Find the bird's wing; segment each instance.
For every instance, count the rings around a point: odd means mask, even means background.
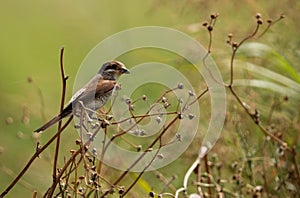
[[[82,93],[80,93],[76,99],[85,100],[83,99],[95,98],[96,96],[100,96],[112,91],[115,86],[116,82],[115,80],[104,80],[102,76],[101,75],[97,75],[83,88]],[[78,93],[80,91],[79,89]]]
[[[101,78],[101,75],[97,75],[95,76],[83,87],[76,92],[72,97],[68,104],[70,104],[77,100],[77,99],[82,97],[84,96],[86,91],[88,88],[91,89],[94,87],[95,90],[95,86],[93,85],[96,85],[98,80]]]
[[[86,87],[84,87],[79,90],[74,94],[69,102],[69,104],[73,102],[83,94],[86,89]]]
[[[101,80],[103,81],[98,81],[98,83],[96,91],[97,95],[102,95],[113,90],[116,84],[116,81],[114,80]]]

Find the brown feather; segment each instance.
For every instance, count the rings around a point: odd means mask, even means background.
[[[115,86],[116,82],[115,80],[104,80],[102,76],[100,75],[96,75],[86,86],[85,90],[73,101],[72,102],[82,101],[84,103],[89,102],[87,101],[95,100],[95,98],[99,97],[106,94],[107,93],[111,92]]]

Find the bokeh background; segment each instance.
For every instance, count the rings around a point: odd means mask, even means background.
[[[220,66],[224,76],[224,81],[228,80],[228,66],[223,62],[230,57],[230,48],[226,43],[227,33],[234,33],[238,39],[250,33],[255,25],[254,15],[258,12],[265,18],[276,18],[283,12],[287,18],[273,27],[265,36],[262,42],[270,46],[282,56],[294,67],[295,71],[300,72],[300,20],[299,16],[300,4],[299,0],[269,1],[239,0],[211,1],[196,0],[172,1],[142,1],[138,0],[126,1],[107,0],[99,1],[93,0],[87,1],[72,0],[59,1],[45,1],[29,0],[27,1],[1,1],[0,12],[0,23],[1,27],[0,36],[0,134],[0,191],[4,190],[7,186],[26,163],[30,156],[34,153],[37,140],[43,143],[55,132],[54,127],[41,136],[33,135],[33,130],[59,111],[61,84],[59,65],[59,54],[61,47],[65,46],[65,70],[68,77],[67,95],[69,100],[73,90],[72,86],[77,70],[87,53],[102,40],[115,33],[133,27],[150,25],[171,27],[183,31],[196,39],[205,46],[207,45],[207,33],[201,26],[202,22],[208,20],[211,13],[220,13],[214,33],[213,48],[213,56]],[[51,182],[51,167],[53,150],[51,146],[44,154],[41,159],[36,160],[19,184],[15,187],[7,197],[31,197],[34,189],[43,194]],[[62,136],[64,144],[62,149],[68,152],[78,135],[70,129]],[[143,61],[143,56],[138,60],[128,59],[128,65]],[[186,169],[188,167],[175,167],[175,170]],[[225,141],[225,145],[230,147],[232,145]],[[181,159],[189,164],[188,159]],[[227,132],[225,136],[231,136]]]

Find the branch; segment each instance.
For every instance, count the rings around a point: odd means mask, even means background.
[[[29,168],[35,159],[39,157],[39,154],[43,152],[57,137],[57,136],[61,134],[61,132],[65,130],[65,129],[70,123],[73,117],[72,114],[71,116],[57,133],[48,141],[45,145],[38,149],[36,151],[27,163],[26,165],[18,175],[8,187],[1,193],[0,198],[3,198],[15,185],[21,178]]]
[[[60,109],[60,113],[63,111],[64,107],[66,91],[66,82],[68,78],[68,77],[65,76],[64,69],[63,59],[64,51],[64,47],[61,48],[60,59],[60,68],[61,72],[62,88],[61,100]],[[53,166],[53,183],[56,179],[57,163],[59,151],[60,141],[60,135],[58,135],[57,138],[55,150]],[[61,119],[58,124],[58,131],[61,129],[62,121]]]

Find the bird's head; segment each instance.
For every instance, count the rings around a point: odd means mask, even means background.
[[[130,73],[128,69],[127,69],[123,63],[113,60],[115,61],[110,61],[103,64],[98,73],[102,75],[104,78],[105,79],[116,79],[123,74],[128,74]]]

